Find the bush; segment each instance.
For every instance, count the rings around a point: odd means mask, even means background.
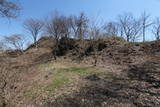
[[[64,37],[60,39],[58,45],[57,56],[61,56],[65,55],[68,51],[74,49],[75,47],[75,40],[74,40],[70,38],[66,38]]]

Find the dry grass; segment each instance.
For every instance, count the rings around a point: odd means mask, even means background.
[[[152,57],[147,55],[143,55],[143,51],[139,45],[129,44],[124,41],[124,43],[121,42],[120,38],[114,38],[110,40],[106,39],[99,41],[102,46],[101,48],[102,50],[98,52],[98,62],[96,67],[93,67],[94,58],[93,58],[92,54],[87,54],[90,56],[83,56],[84,58],[78,63],[72,62],[76,60],[73,55],[78,55],[68,51],[72,54],[61,57],[58,57],[57,61],[52,61],[52,57],[49,56],[52,54],[52,49],[45,47],[37,49],[30,47],[24,54],[17,57],[0,57],[0,70],[1,72],[3,67],[7,67],[7,77],[9,81],[6,88],[6,95],[7,102],[9,107],[16,106],[14,107],[34,106],[36,107],[43,106],[43,104],[49,102],[58,105],[60,105],[56,103],[60,97],[60,102],[63,103],[71,104],[75,107],[74,103],[75,104],[81,104],[85,103],[91,105],[96,106],[95,103],[98,105],[103,104],[108,106],[108,104],[113,103],[117,106],[132,106],[132,99],[129,99],[132,94],[134,98],[139,93],[145,98],[145,94],[151,102],[152,98],[150,95],[146,95],[146,91],[142,90],[146,84],[140,80],[136,81],[129,78],[127,73],[131,66],[135,65],[136,66],[140,64],[144,63],[148,60],[153,61]],[[141,67],[135,67],[137,70],[131,70],[130,74],[132,74],[134,78],[138,73],[133,71],[137,71],[141,72],[151,64],[149,63],[145,68]],[[158,45],[151,45],[150,49],[155,48],[155,52],[159,52],[159,49]],[[154,57],[155,61],[153,65],[159,64],[158,60],[159,61],[158,57]],[[47,44],[44,40],[39,46]],[[156,73],[156,75],[150,75],[159,80]],[[143,78],[147,78],[148,71]],[[153,91],[154,87],[153,87],[147,92]],[[123,102],[128,101],[129,103],[124,104]],[[138,103],[137,98],[133,99]],[[151,68],[160,68],[151,66]],[[85,102],[85,97],[88,102]],[[86,48],[85,44],[83,48]],[[132,93],[134,89],[135,93]],[[143,92],[135,92],[137,91],[141,91]],[[157,91],[157,92],[159,96],[159,91]],[[155,99],[159,101],[159,98]],[[118,40],[120,42],[115,42]],[[48,44],[51,46],[53,44]],[[141,86],[139,88],[136,86]],[[141,52],[142,54],[138,53]]]
[[[88,75],[97,72],[89,68],[75,63],[71,63],[67,61],[63,60],[64,61],[60,60],[56,62],[51,62],[44,64],[37,65],[32,67],[25,73],[21,74],[21,78],[23,78],[23,80],[22,80],[17,83],[22,88],[16,90],[19,91],[15,97],[15,100],[24,103],[28,102],[32,103],[35,102],[39,103],[37,101],[45,103],[45,100],[47,100],[51,97],[49,96],[54,96],[55,98],[62,95],[63,94],[67,94],[71,93],[76,90],[77,90],[82,86],[80,85],[83,80],[82,81],[82,76]],[[21,104],[17,104],[17,105],[21,105],[22,106]]]

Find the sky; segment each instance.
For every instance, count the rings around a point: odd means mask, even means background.
[[[148,13],[152,15],[152,19],[154,17],[160,17],[160,0],[19,0],[20,4],[21,4],[22,10],[20,16],[16,19],[6,19],[0,18],[0,38],[1,38],[6,35],[17,34],[26,34],[24,29],[22,25],[24,20],[28,18],[34,18],[43,19],[48,15],[54,11],[56,10],[66,15],[77,15],[81,12],[82,12],[86,13],[88,17],[92,19],[97,18],[99,18],[103,22],[116,20],[118,15],[124,12],[130,12],[134,14],[134,15],[138,17],[143,11],[147,11]]]

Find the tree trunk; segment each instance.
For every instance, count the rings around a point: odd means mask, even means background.
[[[145,42],[145,26],[143,29],[143,42]]]
[[[55,44],[55,49],[53,53],[54,55],[54,60],[57,60],[57,54],[58,48],[59,42],[58,44],[58,39],[56,37]]]

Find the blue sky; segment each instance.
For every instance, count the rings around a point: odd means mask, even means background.
[[[99,19],[101,19],[105,21],[116,20],[116,16],[124,12],[132,12],[135,16],[139,16],[144,10],[151,14],[154,17],[160,17],[160,0],[20,0],[21,6],[22,4],[23,9],[19,18],[15,20],[2,19],[1,17],[0,22],[0,37],[5,36],[3,35],[8,35],[16,33],[25,34],[25,32],[22,26],[23,20],[25,20],[27,18],[38,18],[42,19],[43,18],[55,10],[57,10],[64,14],[68,15],[73,14],[77,15],[77,14],[81,12],[85,12],[90,18],[94,18],[98,16],[99,16]]]

